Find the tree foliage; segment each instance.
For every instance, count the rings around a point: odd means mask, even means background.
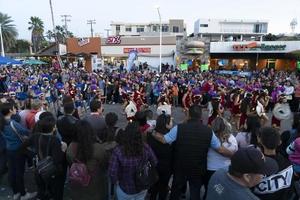
[[[16,27],[13,23],[13,21],[10,16],[9,16],[6,14],[0,12],[0,22],[2,30],[2,34],[3,38],[4,47],[6,50],[13,46],[15,44],[18,33]]]

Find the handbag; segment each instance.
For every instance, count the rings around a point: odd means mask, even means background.
[[[50,141],[51,143],[52,138],[48,139],[47,150],[46,156],[44,158],[41,151],[41,141],[42,135],[39,136],[39,143],[38,141],[39,148],[38,146],[39,152],[38,150],[39,158],[41,158],[37,161],[36,168],[36,173],[46,182],[55,175],[56,171],[56,167],[54,163],[53,158],[50,156],[49,155]]]
[[[23,136],[19,134],[19,133],[15,127],[13,121],[10,121],[10,125],[13,130],[13,131],[15,134],[19,139],[23,144],[28,138],[27,136]],[[33,158],[36,153],[31,147],[26,147],[26,151],[24,153],[27,157],[32,158]]]
[[[158,181],[158,174],[155,165],[149,160],[145,158],[144,154],[143,152],[142,160],[138,166],[137,167],[135,175],[135,185],[137,190],[140,191],[148,189]]]

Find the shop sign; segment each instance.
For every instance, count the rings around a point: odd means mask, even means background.
[[[90,42],[89,38],[79,38],[78,41],[78,45],[81,47],[88,44]]]
[[[121,42],[121,36],[111,36],[107,38],[106,43],[107,44],[120,44]]]
[[[123,53],[127,54],[125,53],[130,53],[131,51],[135,51],[139,53],[151,53],[151,48],[124,48],[123,51]]]
[[[261,44],[255,43],[257,42],[253,42],[248,44],[243,44],[233,45],[233,49],[236,51],[253,51],[261,49],[259,50],[263,51],[282,51],[286,49],[286,45],[268,45],[263,43]]]

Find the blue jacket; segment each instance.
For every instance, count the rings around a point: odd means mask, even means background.
[[[10,151],[14,151],[19,149],[21,147],[22,143],[22,142],[13,130],[11,126],[10,125],[10,121],[7,121],[4,127],[3,134],[6,144],[6,149]],[[30,132],[30,131],[17,122],[13,120],[13,124],[19,135],[26,136],[28,136]]]

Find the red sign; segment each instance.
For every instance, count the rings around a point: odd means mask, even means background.
[[[121,42],[121,36],[111,36],[107,38],[106,43],[107,44],[120,44]]]
[[[129,53],[134,50],[138,52],[139,53],[151,53],[151,48],[124,48],[123,51],[123,53]]]
[[[233,49],[237,51],[244,51],[248,50],[252,48],[256,48],[258,46],[256,42],[254,42],[247,44],[243,44],[233,45]]]

